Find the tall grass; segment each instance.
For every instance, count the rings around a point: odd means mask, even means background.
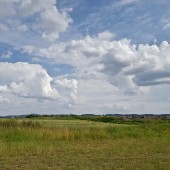
[[[109,123],[108,126],[98,126],[102,124],[94,123],[92,125],[81,123],[84,125],[72,124],[65,123],[61,126],[57,120],[55,126],[48,126],[47,122],[39,120],[25,120],[11,119],[9,120],[0,120],[0,169],[57,169],[78,169],[82,170],[89,169],[91,170],[96,169],[100,170],[107,169],[109,170],[114,169],[164,169],[166,170],[169,166],[170,147],[169,143],[170,139],[170,129],[169,122],[164,121],[158,122],[147,122],[143,124],[135,125],[123,125],[113,126]]]
[[[6,120],[0,120],[0,127],[12,129],[10,128],[22,128],[26,127],[33,128],[39,128],[43,127],[43,124],[37,121],[30,121],[32,120],[27,121],[23,120],[21,121],[14,119],[10,119]]]
[[[87,125],[81,126],[72,124],[74,125],[67,124],[63,126],[49,127],[45,126],[41,121],[29,120],[24,120],[20,121],[20,120],[11,119],[9,120],[0,120],[0,127],[1,131],[0,133],[2,137],[4,133],[5,134],[13,134],[10,136],[15,136],[15,134],[18,136],[23,136],[23,133],[29,137],[29,138],[40,139],[48,138],[48,140],[60,139],[67,140],[84,140],[88,139],[97,140],[109,139],[130,138],[147,138],[162,137],[166,136],[169,137],[170,133],[169,134],[170,127],[168,122],[155,123],[152,121],[150,121],[146,123],[141,125],[123,126],[113,126],[109,125],[104,127],[92,126]]]

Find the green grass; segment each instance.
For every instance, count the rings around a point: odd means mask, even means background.
[[[60,170],[103,170],[142,169],[150,170],[155,169],[168,170],[170,166],[170,125],[168,121],[146,121],[142,124],[132,125],[125,125],[109,123],[95,122],[83,120],[71,120],[39,119],[0,119],[0,169],[11,169],[15,170],[22,169],[40,169],[44,170],[49,169]]]

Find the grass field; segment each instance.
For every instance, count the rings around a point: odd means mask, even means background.
[[[142,124],[119,124],[96,122],[81,120],[58,120],[45,118],[47,119],[0,119],[0,169],[5,170],[7,169],[18,170],[22,169],[27,170],[35,169],[50,170],[115,170],[120,169],[134,170],[139,169],[150,170],[154,169],[156,170],[170,170],[170,125],[168,121],[157,121],[159,120],[147,121]]]

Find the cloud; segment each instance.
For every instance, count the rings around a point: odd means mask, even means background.
[[[162,29],[164,30],[169,29],[170,29],[170,23],[168,23],[164,25]]]
[[[129,110],[127,106],[118,104],[113,104],[113,107],[114,111],[123,112]]]
[[[72,21],[72,19],[68,17],[67,11],[63,11],[62,13],[59,13],[56,7],[52,6],[54,7],[52,7],[41,12],[40,16],[36,23],[34,24],[34,28],[37,30],[42,30],[42,36],[45,40],[46,39],[50,41],[53,41],[59,38],[59,33],[66,31],[69,25]]]
[[[170,51],[170,44],[165,41],[159,45],[155,45],[141,44],[137,45],[133,44],[130,40],[126,39],[119,40],[117,41],[112,39],[113,35],[109,32],[101,33],[95,37],[86,36],[85,38],[78,40],[73,40],[69,42],[56,44],[45,49],[40,49],[35,52],[40,56],[46,57],[53,60],[58,63],[63,64],[68,64],[73,66],[76,68],[76,72],[75,77],[80,78],[90,79],[94,78],[98,78],[109,81],[113,85],[124,91],[128,94],[144,93],[148,91],[148,87],[155,85],[165,84],[169,83],[170,61],[169,57]]]
[[[113,39],[116,35],[108,31],[105,31],[98,34],[99,39],[108,40],[109,40]]]
[[[0,103],[9,103],[10,102],[9,99],[6,98],[2,96],[0,96]]]
[[[106,54],[107,53],[107,49],[109,49],[112,44],[110,43],[112,38],[115,35],[111,33],[107,31],[107,32],[100,33],[97,37],[92,38],[94,37],[87,36],[81,39],[76,40],[72,40],[64,43],[59,43],[51,46],[47,48],[35,49],[37,48],[32,47],[32,54],[36,54],[39,56],[46,57],[49,59],[54,59],[56,62],[61,63],[70,64],[74,66],[79,67],[81,66],[82,68],[91,65],[92,63],[96,63],[98,64],[102,56]],[[25,46],[23,46],[23,50],[25,50]]]
[[[0,23],[1,21],[0,29],[3,31],[10,31],[10,38],[12,38],[17,34],[22,37],[22,36],[26,38],[22,33],[23,32],[29,32],[29,34],[31,34],[35,36],[34,34],[41,35],[42,38],[47,40],[50,41],[54,41],[59,38],[59,34],[62,32],[66,31],[69,25],[72,21],[68,14],[70,11],[70,9],[60,9],[60,11],[57,9],[55,0],[12,0],[8,1],[4,0],[0,0]],[[2,38],[1,41],[5,41]]]
[[[77,100],[77,96],[78,84],[77,80],[73,79],[70,80],[66,78],[62,78],[64,79],[60,79],[56,80],[56,84],[63,96],[64,95],[66,98],[67,96],[68,102],[65,103],[70,107],[71,107],[75,104]]]
[[[56,99],[59,97],[58,92],[55,88],[52,87],[51,83],[53,80],[48,74],[45,69],[43,69],[40,65],[24,63],[18,62],[20,63],[0,63],[0,73],[1,81],[0,79],[1,87],[1,92],[6,92],[15,94],[19,96],[26,97],[39,98],[43,98]]]
[[[168,0],[149,2],[139,0],[124,0],[92,2],[93,1],[81,1],[77,3],[76,0],[67,0],[63,2],[55,0],[0,0],[0,32],[1,52],[0,61],[0,102],[1,112],[6,111],[21,113],[27,106],[27,111],[32,112],[36,111],[50,113],[55,113],[56,108],[61,113],[73,112],[78,113],[86,112],[103,113],[115,111],[123,112],[143,110],[147,108],[152,111],[158,109],[162,111],[168,109],[163,109],[167,102],[170,79],[170,61],[169,57],[170,51],[169,36],[168,31],[170,22],[168,8]],[[8,99],[11,103],[8,107]],[[154,39],[158,39],[152,44],[152,43]],[[70,7],[74,9],[72,13]],[[96,6],[90,4],[94,4],[97,2]],[[26,62],[35,63],[30,64]]]
[[[170,77],[169,72],[170,61],[168,55],[170,51],[170,44],[167,43],[169,42],[163,42],[159,45],[161,46],[154,45],[148,46],[150,45],[144,45],[142,44],[138,46],[136,46],[130,43],[130,41],[119,41],[113,47],[109,53],[105,56],[103,60],[104,66],[103,72],[107,75],[110,82],[115,85],[119,87],[123,86],[124,90],[129,88],[136,91],[147,90],[147,89],[143,88],[146,86],[150,86],[162,84],[168,84],[169,82]]]
[[[150,86],[155,85],[166,84],[170,84],[170,71],[162,70],[157,70],[159,71],[154,71],[148,72],[150,71],[145,71],[141,73],[139,73],[135,76],[133,80],[134,80],[135,83],[141,86]]]
[[[120,0],[119,5],[123,6],[134,3],[140,0]]]
[[[2,19],[6,18],[10,16],[16,15],[16,11],[14,7],[14,3],[18,1],[14,0],[9,1],[5,0],[1,0],[0,3],[0,18]]]
[[[5,99],[4,95],[10,95],[10,99],[14,97],[14,96],[18,96],[19,98],[36,99],[39,101],[46,100],[50,100],[51,102],[56,101],[61,103],[64,105],[69,105],[67,106],[72,107],[76,104],[77,100],[77,94],[78,84],[77,80],[64,77],[51,77],[43,67],[37,64],[30,64],[25,62],[11,63],[4,62],[0,62],[0,78],[1,76],[0,85],[0,93],[4,99],[0,97],[0,102],[9,102]]]
[[[0,30],[3,31],[9,31],[8,27],[4,24],[0,24]]]
[[[4,59],[8,59],[13,55],[12,51],[9,50],[7,51],[1,55],[1,58]]]
[[[8,89],[7,85],[1,85],[0,88],[0,92],[7,92],[8,90]]]

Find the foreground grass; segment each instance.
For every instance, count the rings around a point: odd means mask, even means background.
[[[68,170],[75,169],[85,170],[87,169],[91,170],[96,169],[100,170],[127,169],[169,169],[170,165],[169,157],[170,159],[170,127],[168,122],[164,121],[153,121],[147,122],[141,125],[118,125],[76,120],[30,120],[0,120],[0,169],[64,169]]]

